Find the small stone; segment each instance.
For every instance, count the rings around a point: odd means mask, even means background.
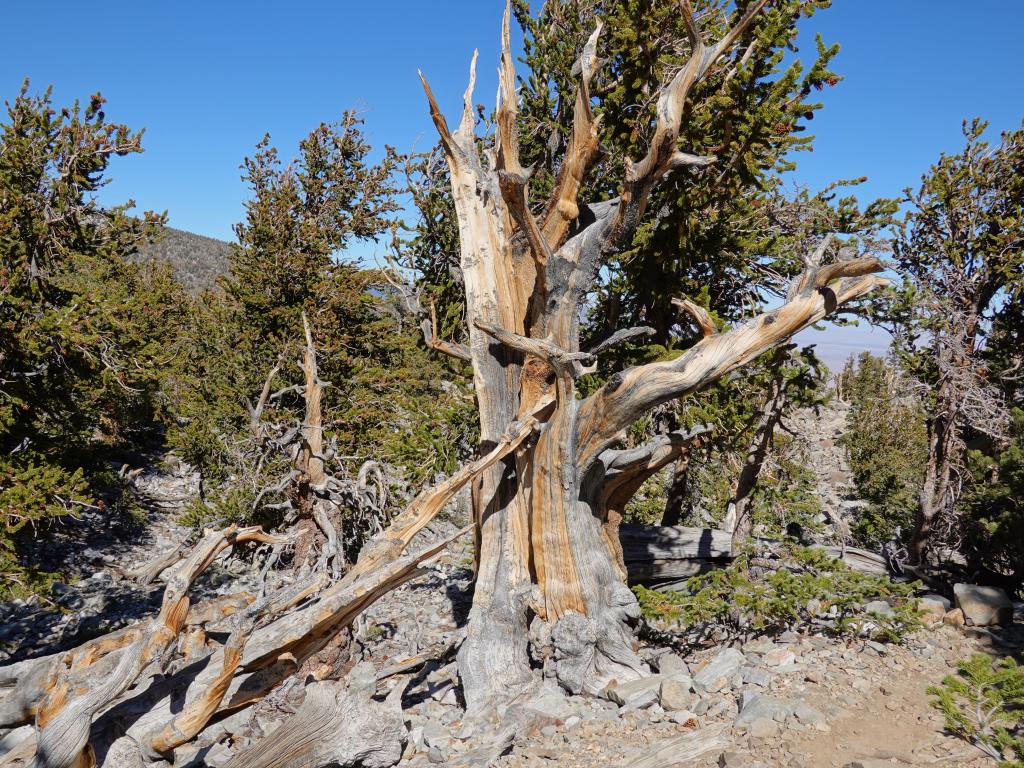
[[[719,768],[753,768],[754,762],[754,758],[750,755],[734,751],[727,751],[720,754],[718,761]]]
[[[694,696],[691,692],[691,680],[687,678],[669,678],[662,681],[660,689],[660,704],[666,711],[688,710],[692,705]]]
[[[580,717],[574,715],[567,718],[564,722],[564,727],[566,731],[572,730],[579,726],[582,721]]]
[[[794,663],[796,659],[795,653],[790,649],[783,647],[777,647],[766,653],[763,658],[765,664],[770,667],[775,667],[788,665]]]
[[[771,680],[771,676],[766,670],[756,667],[747,666],[741,669],[742,682],[746,684],[754,685],[762,687],[767,687]]]
[[[815,726],[826,721],[825,715],[820,711],[814,707],[802,701],[794,702],[792,710],[795,717],[802,723],[809,726]]]
[[[954,608],[946,613],[943,618],[943,624],[959,628],[965,626],[965,617],[963,611],[959,608]],[[926,649],[933,652],[928,654],[925,657],[930,657],[934,651],[930,646]]]
[[[933,628],[941,624],[945,615],[950,609],[950,601],[942,596],[933,595],[927,595],[918,600],[917,608],[921,615],[921,621],[927,626]]]
[[[693,676],[694,687],[709,692],[717,692],[729,685],[732,677],[737,673],[745,660],[745,658],[741,652],[733,648],[724,648],[703,668]]]
[[[450,735],[446,729],[439,723],[430,719],[424,725],[422,729],[423,741],[426,746],[431,747],[438,747],[447,746],[451,739]]]
[[[865,606],[865,612],[868,614],[887,618],[891,618],[895,616],[895,612],[892,607],[884,600],[869,601]]]
[[[736,726],[749,725],[755,720],[761,718],[784,722],[792,712],[792,704],[784,700],[758,694],[754,694],[744,700],[740,713],[734,722]]]
[[[545,737],[550,738],[555,736],[558,732],[557,726],[552,725],[548,725],[541,728],[541,734]]]
[[[684,728],[696,728],[699,724],[698,717],[694,712],[683,710],[669,713],[668,718]]]
[[[689,675],[689,669],[687,663],[677,654],[669,652],[661,655],[657,659],[657,665],[659,673],[666,676],[670,676]]]
[[[776,721],[765,718],[757,718],[748,725],[747,731],[750,737],[755,738],[769,738],[776,735],[779,731],[779,725]]]
[[[447,761],[443,751],[437,747],[430,747],[428,751],[428,759],[431,764],[441,764]]]
[[[966,623],[975,626],[1007,625],[1012,622],[1013,614],[1013,605],[1005,591],[997,587],[983,586],[959,583],[954,586],[954,593],[957,605],[963,613]]]
[[[635,709],[649,706],[658,700],[659,689],[665,678],[659,675],[653,675],[617,685],[608,687],[604,692],[607,698],[621,706]]]

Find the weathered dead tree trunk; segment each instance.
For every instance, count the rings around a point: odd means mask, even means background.
[[[732,534],[733,545],[737,545],[750,537],[753,530],[753,519],[752,500],[762,468],[772,448],[775,431],[781,420],[786,401],[785,397],[786,385],[781,369],[777,369],[769,384],[766,401],[756,423],[732,497],[729,501],[723,528]]]
[[[623,525],[620,530],[623,558],[629,582],[664,588],[676,587],[690,577],[718,567],[724,567],[730,564],[739,550],[729,533],[723,530],[677,526]],[[869,573],[884,574],[889,572],[887,561],[880,554],[852,547],[814,545],[830,556],[843,561],[852,569]],[[771,540],[759,539],[760,544],[772,544]]]
[[[415,535],[463,488],[521,446],[538,428],[537,416],[550,412],[550,400],[543,400],[534,412],[510,423],[488,452],[436,487],[423,491],[361,555],[356,565],[339,581],[321,571],[305,579],[297,579],[261,600],[249,595],[230,596],[190,609],[188,591],[195,580],[225,548],[248,541],[281,542],[256,528],[208,531],[190,555],[171,567],[160,614],[150,622],[89,642],[66,653],[25,662],[0,670],[0,729],[35,722],[35,734],[17,750],[17,764],[39,768],[64,768],[140,766],[170,757],[217,718],[250,707],[301,669],[309,701],[279,733],[237,757],[234,766],[279,764],[277,757],[312,767],[341,764],[391,765],[400,753],[405,728],[392,703],[383,709],[369,703],[368,683],[316,685],[334,671],[327,665],[306,669],[306,664],[375,600],[422,572],[416,566],[440,552],[452,539],[411,555],[403,552]],[[206,629],[208,624],[229,637],[220,645]],[[365,716],[380,709],[370,728]],[[98,735],[104,751],[98,752],[93,741]],[[331,742],[320,744],[312,731]]]
[[[613,680],[624,681],[644,674],[632,631],[639,607],[627,586],[616,535],[617,513],[651,470],[676,458],[660,438],[628,452],[614,448],[630,424],[656,406],[699,390],[882,283],[880,261],[868,257],[821,265],[822,247],[793,284],[785,305],[720,334],[705,312],[688,302],[684,306],[705,330],[705,338],[673,361],[653,363],[617,373],[599,392],[580,400],[575,381],[593,368],[598,350],[580,351],[579,308],[609,256],[630,245],[653,189],[670,173],[710,165],[716,158],[688,155],[676,145],[689,89],[746,34],[765,0],[752,3],[733,29],[714,45],[704,44],[686,0],[680,6],[690,34],[691,58],[658,93],[656,122],[646,157],[626,164],[626,179],[618,197],[598,202],[580,201],[578,191],[600,155],[597,120],[591,110],[590,85],[597,66],[598,26],[581,52],[573,128],[550,199],[530,201],[529,176],[518,157],[517,100],[507,12],[504,20],[496,136],[483,147],[475,132],[474,84],[475,54],[459,127],[452,132],[424,79],[431,113],[447,160],[458,221],[469,343],[457,356],[472,361],[484,450],[513,422],[548,397],[554,401],[536,438],[483,474],[473,493],[479,567],[466,639],[459,653],[460,674],[470,714],[481,715],[531,688],[537,678],[529,663],[528,638],[548,645],[556,677],[570,691],[597,691]]]

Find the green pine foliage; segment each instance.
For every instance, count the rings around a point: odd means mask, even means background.
[[[910,534],[917,506],[917,498],[927,458],[927,438],[922,407],[917,399],[906,392],[897,370],[881,358],[865,352],[847,361],[838,383],[842,396],[851,405],[847,417],[847,431],[839,441],[847,453],[857,495],[870,503],[850,528],[857,543],[874,549],[893,538],[898,528],[904,537]]]
[[[734,638],[746,638],[804,629],[846,637],[866,636],[889,642],[899,642],[920,625],[913,595],[916,585],[895,583],[887,577],[856,572],[822,551],[787,542],[774,547],[772,553],[746,549],[730,565],[690,579],[682,591],[660,591],[638,586],[633,587],[645,618],[659,625],[686,627],[708,637],[722,633]],[[875,601],[886,601],[893,611],[882,614],[868,611],[868,605]]]
[[[993,454],[977,450],[968,450],[967,465],[970,481],[961,501],[965,553],[973,567],[989,576],[1004,579],[1019,590],[1024,579],[1024,469],[1024,409],[1013,408],[1012,437],[1008,444]]]
[[[926,691],[934,697],[931,704],[943,713],[948,731],[977,746],[1007,768],[1024,768],[1024,668],[1011,657],[996,659],[982,652],[959,662],[957,674],[945,677],[940,686],[931,686]]]
[[[229,258],[229,270],[218,289],[205,292],[191,309],[188,333],[169,388],[176,421],[169,442],[203,473],[207,493],[184,517],[195,525],[213,518],[258,522],[271,527],[281,523],[281,505],[287,500],[288,486],[279,482],[288,472],[292,458],[280,449],[288,434],[303,423],[302,315],[309,317],[321,379],[328,383],[323,396],[324,430],[331,444],[330,471],[339,477],[355,477],[363,461],[377,461],[394,483],[393,504],[400,504],[408,491],[455,469],[472,440],[471,399],[460,385],[462,373],[426,354],[416,322],[387,274],[347,260],[345,250],[356,241],[379,240],[392,233],[397,205],[391,179],[397,159],[389,150],[380,164],[370,163],[359,120],[347,113],[338,124],[322,124],[300,143],[298,157],[285,165],[266,137],[242,166],[250,191],[245,221],[236,226],[238,241]],[[271,395],[257,421],[252,417],[265,384]],[[370,530],[355,532],[348,526],[345,535],[358,539]]]
[[[108,165],[114,157],[140,153],[142,133],[106,120],[103,98],[97,93],[85,103],[57,109],[49,92],[33,96],[27,80],[0,123],[0,366],[0,570],[8,574],[0,593],[21,592],[48,579],[27,556],[28,544],[45,533],[52,520],[100,500],[112,504],[117,497],[98,498],[102,486],[89,480],[104,472],[107,450],[132,438],[158,414],[159,371],[170,356],[163,343],[180,317],[181,291],[166,267],[128,261],[140,246],[157,235],[163,218],[147,212],[141,220],[128,214],[134,204],[100,207],[95,195],[107,182]]]

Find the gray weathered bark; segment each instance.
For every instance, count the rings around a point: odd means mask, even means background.
[[[756,0],[720,42],[707,46],[698,33],[687,1],[680,6],[690,32],[692,57],[659,92],[656,123],[647,156],[626,166],[626,180],[617,198],[591,204],[578,199],[580,187],[599,156],[598,136],[589,87],[597,66],[598,26],[581,53],[574,125],[551,197],[535,207],[529,203],[529,177],[518,158],[517,105],[507,10],[504,22],[496,137],[482,149],[475,134],[474,83],[475,55],[458,128],[452,132],[424,79],[424,87],[448,166],[457,217],[471,361],[479,405],[482,442],[486,447],[517,415],[533,411],[542,398],[553,400],[536,438],[482,476],[473,496],[478,552],[478,572],[467,636],[458,656],[465,698],[471,715],[484,715],[528,689],[536,679],[529,666],[528,637],[549,645],[559,679],[570,690],[596,691],[613,680],[624,681],[645,673],[636,651],[632,627],[639,610],[628,588],[615,531],[620,510],[651,469],[677,459],[680,453],[655,444],[641,448],[635,461],[625,461],[615,445],[634,420],[660,404],[699,390],[883,282],[872,275],[883,268],[875,258],[862,258],[825,265],[811,259],[784,306],[719,335],[702,309],[684,301],[706,333],[705,338],[675,360],[645,365],[616,374],[606,386],[584,400],[577,397],[576,378],[594,367],[594,354],[579,351],[579,308],[609,256],[630,244],[653,189],[673,170],[704,167],[715,160],[685,154],[677,145],[684,106],[691,88],[749,27],[766,0]]]

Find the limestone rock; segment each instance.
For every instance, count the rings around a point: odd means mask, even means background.
[[[733,648],[724,648],[702,669],[693,676],[694,686],[699,690],[710,692],[717,692],[728,686],[732,677],[738,673],[745,660],[743,653]]]
[[[664,680],[663,675],[653,675],[610,687],[605,690],[607,698],[623,707],[636,708],[643,708],[652,704],[658,700],[659,690]]]
[[[895,617],[895,612],[891,606],[885,600],[876,600],[870,602],[865,605],[865,612],[870,615],[874,615],[887,618]]]
[[[950,601],[943,597],[936,595],[927,595],[918,601],[917,607],[921,614],[921,619],[924,624],[929,627],[934,627],[941,624],[945,615],[948,611],[950,607]]]
[[[667,711],[687,710],[693,705],[693,696],[691,692],[692,682],[689,677],[679,677],[669,677],[662,681],[660,688],[660,704]]]
[[[967,623],[975,626],[1006,625],[1012,623],[1013,605],[1005,591],[1000,588],[959,583],[954,586],[954,592],[958,608],[962,610]]]
[[[943,618],[943,623],[955,627],[963,627],[965,623],[965,619],[963,611],[959,608],[954,608],[946,613]]]

